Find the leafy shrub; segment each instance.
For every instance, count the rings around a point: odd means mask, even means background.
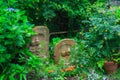
[[[119,16],[120,12],[120,7],[111,7],[111,9],[115,11],[114,13],[117,19],[117,24],[120,24],[120,14]]]
[[[35,66],[40,66],[41,64],[40,62],[39,64],[39,60],[36,56],[29,52],[28,48],[27,50],[27,45],[30,41],[30,38],[34,33],[32,29],[33,25],[30,24],[27,19],[27,16],[25,16],[25,12],[15,8],[9,6],[15,5],[15,1],[14,0],[10,0],[7,2],[1,1],[0,2],[1,7],[0,10],[0,15],[1,13],[0,20],[0,79],[3,80],[16,80],[17,78],[21,80],[26,80],[26,74],[30,71],[34,69],[39,69]],[[10,1],[10,4],[9,2]]]
[[[56,1],[52,0],[51,1],[47,0],[38,0],[30,1],[32,0],[23,1],[19,0],[21,1],[17,1],[17,7],[23,10],[26,10],[26,13],[29,18],[30,21],[36,25],[47,25],[51,32],[56,31],[72,31],[74,29],[78,29],[82,27],[84,25],[81,22],[83,19],[87,17],[89,12],[85,10],[89,7],[91,5],[91,1],[87,0],[81,0],[83,1],[79,0],[69,1],[70,0],[63,1],[65,0],[60,1]]]
[[[87,51],[87,47],[84,40],[77,40],[77,45],[76,45],[71,48],[70,56],[70,60],[71,64],[76,66],[75,73],[79,75],[85,74],[82,76],[85,77],[87,72],[88,72],[88,68],[92,65],[88,62],[92,59],[90,59],[92,55],[91,55],[89,51]]]
[[[89,47],[92,51],[91,54],[93,55],[91,59],[93,59],[90,61],[94,61],[94,62],[97,68],[98,67],[102,69],[104,61],[106,60],[110,61],[108,60],[113,60],[113,57],[112,57],[114,53],[118,53],[118,49],[120,45],[120,41],[119,43],[120,37],[119,35],[120,31],[120,25],[117,23],[118,19],[114,14],[115,14],[115,11],[110,8],[111,9],[104,7],[98,7],[93,14],[94,15],[91,15],[88,22],[89,24],[89,28],[88,33],[87,31],[84,35],[83,33],[85,40],[87,41],[88,49]]]
[[[53,60],[54,60],[54,49],[55,45],[62,39],[59,37],[55,37],[57,38],[53,38],[51,42],[49,48],[50,46],[50,54],[49,52],[50,56],[50,59]]]

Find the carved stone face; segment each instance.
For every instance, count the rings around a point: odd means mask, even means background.
[[[76,44],[74,40],[70,39],[64,39],[62,40],[55,46],[54,51],[55,52],[54,55],[55,63],[58,63],[60,59],[61,60],[62,58],[62,60],[65,64],[68,63],[69,63],[70,50],[71,46]]]
[[[46,57],[48,56],[48,52],[49,38],[49,31],[47,27],[43,26],[37,26],[34,28],[33,29],[36,33],[37,34],[32,37],[32,41],[29,47],[30,51],[35,54],[39,57],[47,56]]]
[[[71,55],[70,54],[70,49],[68,47],[67,50],[65,50],[61,51],[61,56],[64,57]]]
[[[62,51],[64,52],[61,52],[61,56],[64,57],[65,57],[69,56],[70,52],[66,51]]]

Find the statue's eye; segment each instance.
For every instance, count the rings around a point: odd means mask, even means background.
[[[64,50],[62,53],[61,51],[61,56],[65,57],[66,56],[66,52]]]
[[[65,55],[68,56],[69,56],[70,51],[69,53],[69,51],[66,51]]]

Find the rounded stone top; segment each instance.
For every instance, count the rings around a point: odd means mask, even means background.
[[[58,63],[61,56],[62,57],[66,59],[69,59],[70,48],[71,46],[76,44],[76,42],[72,39],[64,39],[62,40],[55,45],[54,50],[54,57],[55,63]]]
[[[45,26],[36,26],[32,29],[38,34],[40,34],[43,33],[41,34],[45,33],[49,33],[49,29]]]

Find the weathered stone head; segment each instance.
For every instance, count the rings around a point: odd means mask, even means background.
[[[33,29],[36,33],[37,34],[32,37],[32,41],[29,48],[30,48],[30,51],[35,54],[39,56],[37,57],[48,57],[48,51],[49,47],[48,49],[49,43],[49,31],[47,27],[43,26],[37,26],[33,28]]]
[[[64,39],[62,40],[58,43],[56,45],[54,49],[54,59],[56,64],[60,62],[58,61],[61,59],[65,62],[66,63],[64,64],[69,63],[70,50],[71,46],[76,44],[76,42],[72,39]]]

